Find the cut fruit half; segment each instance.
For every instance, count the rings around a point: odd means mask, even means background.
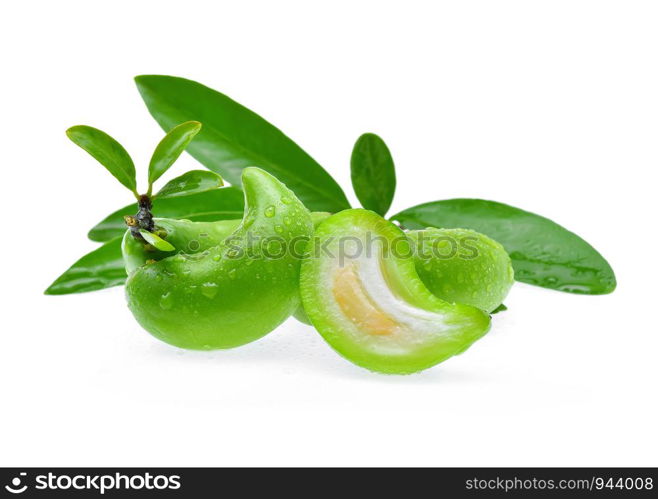
[[[465,305],[448,303],[434,296],[424,285],[417,274],[409,240],[400,229],[373,212],[360,209],[344,211],[330,217],[318,226],[306,258],[302,265],[301,280],[301,294],[304,308],[311,321],[326,341],[340,354],[357,365],[375,371],[393,374],[406,374],[423,370],[465,350],[488,331],[490,323],[489,315],[476,308]]]

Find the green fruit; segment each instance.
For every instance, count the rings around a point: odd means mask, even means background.
[[[176,253],[136,267],[126,280],[126,294],[129,306],[138,322],[153,335],[163,341],[182,348],[206,350],[235,347],[258,339],[275,328],[294,312],[299,304],[298,282],[303,249],[312,233],[312,224],[309,212],[290,190],[270,174],[258,168],[250,167],[243,170],[242,179],[246,203],[245,216],[235,231],[218,244],[195,254]],[[187,235],[200,236],[194,225],[180,224],[160,224],[173,231],[164,238],[179,250],[184,250]],[[135,266],[134,255],[126,243],[127,265]],[[221,239],[219,228],[214,235]],[[183,228],[190,230],[183,237]]]
[[[367,369],[384,373],[406,374],[423,370],[462,352],[488,331],[490,323],[489,316],[477,308],[461,304],[452,304],[435,297],[423,284],[416,271],[409,240],[400,229],[373,212],[360,209],[344,210],[328,218],[318,226],[302,266],[300,286],[303,305],[313,324],[327,342],[340,354],[352,362]]]
[[[500,306],[514,284],[514,273],[510,257],[499,243],[484,235],[468,229],[443,229],[429,228],[424,230],[410,231],[406,234],[414,244],[416,269],[421,279],[433,294],[442,299],[454,303],[461,303],[474,306],[488,312],[492,312]]]

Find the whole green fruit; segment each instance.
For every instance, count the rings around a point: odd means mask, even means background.
[[[270,174],[258,168],[252,167],[243,169],[242,180],[246,203],[245,216],[235,231],[218,244],[198,253],[190,254],[181,252],[159,259],[151,259],[131,272],[126,282],[126,295],[129,307],[140,324],[153,335],[163,341],[182,348],[205,350],[231,348],[256,340],[274,329],[293,313],[299,305],[298,282],[303,249],[313,231],[310,213],[291,191]],[[185,238],[178,238],[177,231],[172,231],[172,245],[185,247]],[[134,266],[134,256],[127,243],[124,247],[130,267]],[[195,238],[198,231],[190,229]]]
[[[438,297],[449,302],[468,304],[491,313],[500,306],[508,294],[514,282],[514,273],[511,260],[504,248],[499,243],[484,235],[468,229],[443,229],[429,228],[424,230],[409,231],[407,235],[414,244],[416,269],[424,284]]]

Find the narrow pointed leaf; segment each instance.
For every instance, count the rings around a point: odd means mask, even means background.
[[[244,194],[240,189],[233,187],[226,187],[183,196],[157,199],[153,203],[153,212],[156,217],[182,219],[187,219],[195,221],[210,221],[242,218],[244,207]],[[88,235],[91,240],[102,242],[122,235],[127,228],[123,216],[128,215],[136,215],[138,208],[136,203],[124,207],[111,214],[92,228]]]
[[[508,309],[505,304],[500,304],[496,309],[491,312],[491,315],[497,314],[505,311],[508,310]]]
[[[339,185],[317,162],[281,131],[253,112],[226,96],[194,81],[168,76],[146,75],[136,77],[137,86],[150,112],[163,129],[167,130],[181,121],[195,120],[203,123],[203,128],[187,149],[189,153],[209,169],[219,173],[233,185],[240,186],[241,170],[248,166],[259,166],[272,174],[287,185],[311,210],[337,212],[350,206]]]
[[[98,248],[82,257],[48,287],[45,293],[51,295],[57,295],[87,292],[116,286],[123,285],[127,276],[124,265],[121,248],[121,236],[107,242]]]
[[[168,252],[174,251],[176,248],[170,243],[155,234],[145,230],[140,230],[139,232],[146,241],[158,250]]]
[[[451,199],[418,205],[390,217],[409,229],[419,229],[427,227],[450,228],[466,228],[478,231],[501,243],[510,255],[518,281],[567,292],[586,294],[604,294],[612,292],[616,286],[615,274],[607,261],[589,244],[580,237],[547,218],[502,203],[476,199]]]
[[[77,145],[86,151],[99,162],[122,184],[136,194],[136,173],[134,164],[131,158],[125,149],[114,139],[104,132],[95,128],[83,125],[70,127],[66,132],[68,137]]]
[[[390,207],[394,196],[396,185],[396,180],[394,163],[390,152],[384,141],[378,135],[367,133],[360,136],[353,148],[351,159],[351,177],[354,190],[363,207],[384,216]]]
[[[223,186],[223,180],[219,175],[211,171],[203,170],[192,170],[184,174],[169,181],[154,197],[160,199],[179,196],[184,196],[200,192],[204,192],[212,189],[216,189]]]
[[[148,179],[150,186],[159,178],[172,166],[201,128],[201,123],[194,121],[189,121],[184,123],[179,124],[169,131],[157,146],[150,161]]]

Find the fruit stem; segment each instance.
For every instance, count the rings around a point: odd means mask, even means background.
[[[152,202],[150,196],[145,194],[138,197],[138,213],[134,216],[128,216],[124,217],[126,224],[130,229],[132,236],[136,239],[146,243],[139,231],[142,230],[153,232],[155,226],[152,213]]]

